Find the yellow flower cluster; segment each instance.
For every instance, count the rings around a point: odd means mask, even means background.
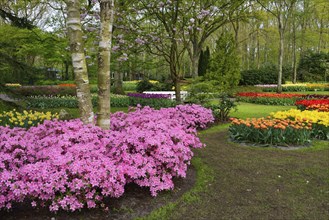
[[[303,120],[308,122],[315,123],[322,125],[326,126],[324,127],[329,127],[329,112],[325,112],[311,111],[307,110],[303,111],[295,109],[291,109],[287,111],[281,111],[273,113],[271,113],[271,116],[275,118],[280,119],[292,118],[296,120]]]
[[[20,87],[21,85],[22,84],[14,83],[6,83],[5,86],[10,87]]]
[[[25,110],[21,113],[17,111],[14,108],[14,110],[6,112],[6,111],[0,114],[0,125],[4,126],[17,127],[22,127],[27,128],[33,126],[35,126],[41,123],[45,120],[51,120],[57,118],[58,120],[59,116],[56,112],[56,114],[52,114],[51,112],[45,112],[47,113],[42,112],[32,111],[33,110],[27,111]]]

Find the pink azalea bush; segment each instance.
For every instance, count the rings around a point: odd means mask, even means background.
[[[174,188],[173,177],[185,177],[188,166],[193,155],[191,148],[204,147],[197,136],[196,128],[203,128],[214,120],[211,111],[197,105],[180,105],[176,107],[157,110],[147,107],[128,113],[118,112],[111,116],[111,129],[107,131],[91,125],[83,125],[80,120],[62,121],[46,121],[42,124],[28,129],[18,128],[0,127],[0,208],[10,209],[13,202],[31,201],[32,206],[48,206],[52,212],[61,209],[73,211],[84,207],[91,208],[97,207],[106,196],[119,197],[123,194],[125,184],[133,182],[141,186],[149,187],[152,195],[156,196],[159,191]]]

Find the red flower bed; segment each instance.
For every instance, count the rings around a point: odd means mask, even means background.
[[[294,104],[298,105],[302,105],[306,107],[314,105],[329,105],[329,100],[327,99],[313,99],[309,100],[302,100],[296,101],[296,103]]]
[[[71,84],[67,83],[65,84],[58,84],[58,86],[63,87],[74,87],[75,89],[76,85],[75,84]]]
[[[274,93],[265,93],[249,92],[241,92],[236,94],[236,95],[242,97],[258,97],[275,98],[286,98],[299,97],[303,97],[303,95],[302,94],[298,94],[280,93],[282,94]]]
[[[295,106],[296,104],[298,108],[302,110],[315,110],[323,112],[329,112],[329,99],[312,99],[310,100],[300,100],[295,102]]]

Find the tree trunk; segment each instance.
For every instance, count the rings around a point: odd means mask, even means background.
[[[202,49],[201,47],[200,49],[197,43],[193,43],[192,48],[192,53],[190,53],[191,65],[192,76],[194,77],[198,77],[199,75],[198,70],[200,54]]]
[[[114,91],[112,91],[116,94],[122,94],[122,95],[126,93],[124,92],[123,87],[123,72],[121,72],[121,70],[114,72]]]
[[[284,47],[284,32],[282,28],[279,28],[280,41],[279,54],[279,70],[278,77],[277,92],[280,93],[282,92],[282,75],[283,63]]]
[[[294,15],[293,22],[293,40],[292,44],[293,43],[292,47],[293,57],[293,66],[292,64],[293,70],[293,74],[292,81],[294,85],[297,81],[297,65],[296,48],[296,30],[295,17]]]
[[[79,0],[66,0],[67,8],[67,20],[68,34],[70,42],[70,48],[75,79],[77,86],[77,96],[79,108],[81,119],[84,124],[90,124],[94,123],[94,115],[92,105],[90,89],[86,63],[84,51],[84,45],[82,37],[82,33],[80,17],[80,4]]]
[[[97,121],[97,125],[104,129],[110,129],[110,65],[111,45],[112,33],[114,10],[114,0],[101,0],[100,3],[100,15],[101,21],[100,40],[99,44],[98,65],[98,100]]]
[[[177,43],[173,41],[171,45],[170,52],[170,64],[169,62],[170,67],[170,71],[171,77],[173,81],[175,88],[175,90],[176,102],[179,103],[181,102],[180,89],[180,83],[179,68],[179,64],[177,52]]]

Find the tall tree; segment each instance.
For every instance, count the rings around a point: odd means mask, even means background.
[[[73,70],[74,68],[75,79],[77,86],[77,95],[80,114],[81,120],[86,124],[94,123],[94,116],[89,83],[87,68],[84,50],[83,33],[82,34],[80,15],[80,0],[66,0],[67,10],[67,24],[68,34],[70,42],[70,48],[72,60]]]
[[[234,22],[238,20],[244,19],[247,15],[245,10],[249,7],[248,1],[244,0],[211,0],[209,1],[200,0],[196,1],[186,1],[183,14],[185,19],[189,20],[188,33],[186,40],[188,40],[190,44],[190,47],[188,47],[188,51],[191,62],[192,68],[192,72],[193,76],[198,76],[198,62],[200,54],[204,46],[204,44],[209,37],[220,28],[231,22]],[[237,10],[240,13],[236,13]]]
[[[114,0],[100,0],[100,17],[101,25],[99,46],[98,69],[98,104],[97,121],[97,125],[104,129],[110,129],[110,62],[112,35],[114,11]]]
[[[279,70],[278,75],[277,92],[280,93],[282,92],[282,72],[283,68],[284,46],[284,35],[289,17],[291,16],[291,11],[293,7],[297,0],[281,0],[269,1],[257,0],[257,1],[264,9],[275,17],[277,21],[277,25],[279,34],[279,49],[278,66]]]

